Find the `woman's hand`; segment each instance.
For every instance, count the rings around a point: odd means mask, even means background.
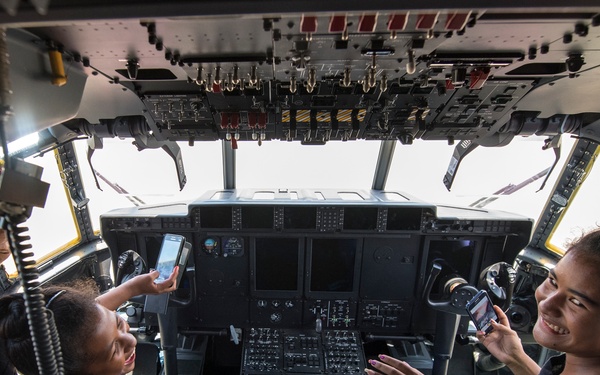
[[[378,357],[380,361],[374,360],[369,360],[369,364],[375,368],[379,372],[369,369],[365,369],[365,373],[369,375],[375,375],[380,373],[390,375],[423,375],[421,372],[415,369],[405,362],[385,355],[380,354]]]
[[[541,368],[525,353],[518,334],[510,328],[510,323],[505,313],[498,306],[494,306],[494,309],[499,318],[499,322],[491,321],[493,330],[486,335],[482,331],[477,332],[477,338],[488,350],[494,357],[507,365],[514,374],[538,374]]]
[[[159,283],[154,282],[159,275],[159,271],[154,270],[146,274],[139,275],[124,284],[131,283],[130,287],[137,291],[136,295],[162,294],[176,290],[177,288],[176,282],[179,271],[179,266],[176,266],[171,274],[169,278]]]
[[[115,310],[124,303],[131,298],[139,295],[160,294],[173,291],[177,288],[176,281],[179,270],[177,265],[168,279],[160,283],[153,282],[159,275],[159,271],[152,271],[148,273],[137,276],[96,298],[96,301],[103,306],[111,310]]]
[[[159,275],[159,271],[155,270],[147,274],[151,276],[151,282],[146,285],[147,289],[141,294],[160,294],[170,292],[176,290],[177,288],[176,282],[179,271],[179,266],[175,266],[169,278],[159,283],[155,283],[154,281]]]
[[[479,340],[488,350],[495,357],[503,363],[507,364],[513,361],[522,353],[524,353],[520,339],[516,332],[511,329],[507,316],[498,306],[494,306],[494,309],[499,319],[499,323],[492,320],[491,324],[493,329],[486,336],[482,331],[478,331],[476,335]]]

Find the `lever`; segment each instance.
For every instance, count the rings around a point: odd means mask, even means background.
[[[231,340],[236,344],[234,345],[239,345],[239,336],[234,326],[230,324],[229,329],[231,336]]]
[[[407,53],[408,55],[408,61],[406,67],[407,74],[411,74],[415,73],[416,69],[415,59],[414,50],[410,49],[409,49]]]

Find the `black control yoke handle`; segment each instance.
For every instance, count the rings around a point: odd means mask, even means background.
[[[467,302],[473,298],[478,291],[476,288],[468,284],[464,279],[457,277],[449,280],[445,287],[450,293],[449,298],[436,301],[431,299],[431,292],[434,282],[442,271],[442,267],[438,262],[433,262],[432,267],[425,286],[423,297],[429,307],[439,311],[463,316],[467,316],[466,306]]]
[[[196,288],[195,271],[195,267],[186,267],[184,276],[188,279],[189,284],[191,288],[190,295],[189,297],[185,299],[179,298],[170,293],[169,297],[168,306],[171,307],[180,307],[178,308],[190,306],[192,302],[196,300]]]

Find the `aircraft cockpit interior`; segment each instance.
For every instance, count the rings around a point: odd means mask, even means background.
[[[523,2],[402,3],[386,1],[134,1],[1,0],[0,7],[0,139],[4,153],[0,174],[0,212],[12,254],[0,275],[2,295],[18,292],[27,295],[29,327],[41,342],[35,353],[40,374],[63,374],[60,344],[49,328],[36,324],[48,309],[48,301],[40,300],[39,287],[91,278],[101,294],[155,269],[167,278],[175,265],[180,267],[175,291],[130,298],[116,310],[136,339],[134,375],[257,375],[362,374],[380,354],[402,360],[424,374],[511,374],[479,341],[467,306],[482,289],[505,314],[533,360],[541,365],[556,352],[536,344],[532,332],[538,316],[535,292],[564,254],[568,239],[597,226],[599,172],[593,169],[600,138],[600,5],[580,0],[572,4]]]

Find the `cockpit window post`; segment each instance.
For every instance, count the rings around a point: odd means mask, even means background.
[[[389,172],[393,157],[396,144],[396,140],[387,140],[381,142],[381,145],[376,166],[372,187],[373,190],[384,190],[386,182]]]
[[[98,237],[94,232],[91,217],[88,206],[89,198],[86,197],[84,188],[74,146],[73,143],[67,143],[58,147],[56,151],[57,161],[59,164],[59,169],[63,183],[71,201],[73,214],[77,224],[77,228],[82,242],[88,242],[96,240]]]
[[[223,167],[223,181],[224,189],[235,189],[236,185],[236,155],[235,150],[232,146],[232,142],[223,140],[222,143]]]

